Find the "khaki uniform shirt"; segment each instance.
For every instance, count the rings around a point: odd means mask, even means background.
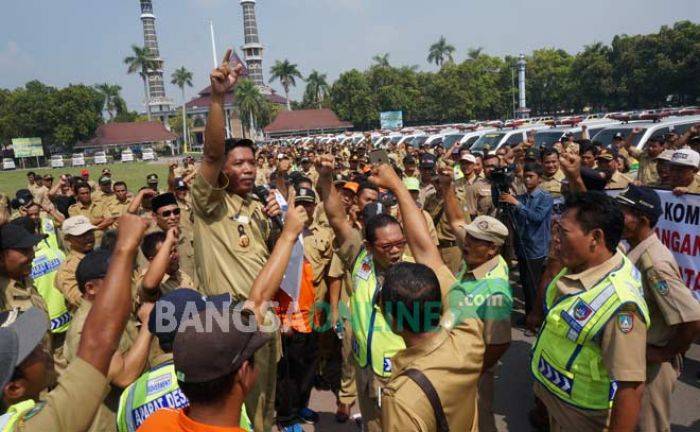
[[[67,306],[72,310],[76,309],[80,306],[82,299],[82,294],[79,289],[77,279],[75,274],[79,264],[86,255],[73,249],[68,254],[65,261],[58,268],[54,282],[54,287],[64,295],[68,304]]]
[[[102,373],[80,358],[76,358],[58,379],[57,386],[51,391],[31,410],[24,414],[21,421],[16,430],[21,431],[78,431],[87,430],[109,389],[108,380]]]
[[[551,176],[543,175],[541,185],[540,183],[540,188],[549,193],[555,198],[562,196],[561,192],[562,186],[562,182],[565,178],[565,176],[561,170],[557,170],[555,174]]]
[[[312,168],[308,170],[310,171],[304,171],[302,170],[301,172],[304,176],[310,178],[314,186],[316,185],[318,180],[319,176],[318,172],[313,168]]]
[[[641,182],[642,185],[649,185],[657,183],[659,180],[657,169],[657,160],[650,158],[646,151],[640,151],[635,148],[631,147],[630,152],[639,162],[639,166],[637,176],[637,180]]]
[[[145,302],[153,302],[157,301],[159,297],[180,288],[184,288],[195,289],[195,284],[191,277],[179,269],[174,275],[165,274],[158,287],[158,294],[153,296],[147,295],[143,289],[142,285],[144,277],[147,272],[148,268],[143,268],[139,273],[136,283],[138,295],[137,304],[141,304]]]
[[[628,257],[642,273],[642,281],[645,299],[649,308],[651,323],[647,336],[647,344],[661,347],[667,345],[674,333],[671,327],[678,324],[700,320],[700,303],[694,298],[690,289],[684,284],[677,264],[671,252],[663,244],[656,235],[652,233],[650,237],[641,242],[628,253]]]
[[[269,168],[265,167],[262,168],[258,167],[256,173],[255,184],[258,185],[265,185],[269,183],[269,176],[271,171]]]
[[[196,278],[201,292],[210,295],[229,293],[240,299],[247,298],[254,280],[271,254],[266,243],[272,235],[272,226],[270,220],[263,212],[263,205],[250,195],[245,197],[227,193],[228,179],[222,175],[223,184],[216,186],[209,185],[202,175],[197,175],[192,186],[192,193],[194,217],[194,243]]]
[[[98,225],[104,217],[105,209],[102,205],[94,200],[92,200],[90,204],[86,206],[78,202],[78,203],[71,205],[68,209],[69,216],[71,217],[79,215],[83,215],[89,218],[90,222],[94,225]],[[103,234],[103,230],[95,230],[95,245],[99,245]]]
[[[332,229],[313,224],[308,228],[303,235],[304,245],[304,255],[311,265],[313,273],[313,282],[315,290],[315,303],[324,301],[328,289],[325,278],[327,275],[330,264],[334,254],[333,247],[333,243],[334,235]]]
[[[0,275],[0,311],[5,311],[15,308],[19,308],[22,312],[32,307],[37,307],[47,312],[47,307],[44,300],[33,285],[31,279],[27,279],[23,281],[19,281],[11,279],[4,275]]]
[[[123,202],[118,201],[115,197],[115,199],[111,201],[106,209],[103,216],[117,219],[128,212],[127,211],[132,201],[132,198],[128,198]],[[118,227],[118,220],[113,225],[114,229]]]
[[[646,354],[647,328],[634,306],[625,306],[618,312],[632,312],[633,322],[632,329],[625,333],[620,328],[618,324],[618,314],[615,314],[605,326],[599,339],[604,364],[611,378],[617,381],[642,382],[646,381]],[[573,428],[572,430],[602,430],[608,422],[610,410],[582,410],[566,403],[550,393],[536,381],[533,389],[536,396],[544,402],[550,412],[564,422],[557,421],[564,429]],[[564,275],[556,282],[557,297],[576,293],[592,288],[609,273],[622,266],[623,254],[618,251],[614,256],[601,264],[577,274]]]
[[[693,180],[693,182],[686,188],[688,189],[688,193],[691,193],[700,194],[700,176],[696,175]]]
[[[618,171],[615,171],[610,181],[606,184],[605,189],[623,189],[627,188],[629,184],[633,181],[630,177]]]
[[[426,184],[428,185],[422,185],[419,192],[418,203],[421,207],[423,207],[427,199],[436,193],[436,191],[435,187],[431,184]]]
[[[444,210],[444,201],[442,197],[434,193],[426,202],[423,208],[423,212],[429,215],[430,222],[428,226],[430,230],[431,223],[434,228],[438,244],[443,245],[446,247],[453,246],[456,239],[449,224],[446,212]],[[461,187],[456,189],[456,193],[459,203],[467,217],[469,223],[471,219],[470,215],[471,210],[467,202],[466,189]]]
[[[67,332],[63,351],[70,368],[74,361],[78,360],[77,354],[84,325],[93,303],[84,298],[74,315],[69,328]],[[111,431],[116,430],[116,415],[121,389],[111,386],[111,389],[95,414],[90,427],[87,431],[94,432]],[[129,320],[119,343],[117,351],[123,355],[128,351],[138,334],[138,329],[133,321]]]
[[[491,192],[491,185],[489,181],[483,178],[479,178],[466,191],[466,204],[468,207],[470,216],[479,215],[494,215],[496,209],[493,202]]]
[[[40,186],[32,185],[28,187],[34,198],[34,202],[38,203],[46,207],[50,207],[51,203],[48,196],[49,190],[46,186]]]
[[[92,201],[96,202],[104,207],[108,207],[112,201],[116,201],[116,197],[114,193],[106,194],[100,189],[99,189],[92,193],[91,197]]]

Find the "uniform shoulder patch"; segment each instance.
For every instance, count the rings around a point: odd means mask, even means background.
[[[631,332],[634,326],[634,315],[630,312],[620,312],[617,317],[617,325],[622,333],[627,333]]]
[[[647,272],[647,277],[650,287],[660,294],[664,296],[668,294],[669,289],[669,285],[667,281],[660,275],[655,270],[651,270]]]

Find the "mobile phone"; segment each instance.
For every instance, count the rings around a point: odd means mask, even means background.
[[[374,166],[378,166],[382,164],[389,164],[389,158],[386,150],[381,149],[377,149],[370,152],[369,157],[369,162]]]

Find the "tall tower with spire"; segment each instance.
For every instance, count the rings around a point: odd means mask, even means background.
[[[256,0],[239,0],[243,9],[244,29],[244,44],[242,48],[250,80],[251,79],[256,85],[262,88],[266,88],[263,78],[262,62],[263,60],[263,47],[260,42],[255,11]]]
[[[147,103],[152,113],[164,120],[165,113],[169,112],[174,103],[166,97],[163,75],[163,61],[160,56],[155,25],[156,18],[153,12],[152,0],[140,0],[141,12],[140,18],[143,26],[144,42],[144,47],[149,51],[151,56],[155,61],[158,66],[154,69],[148,69],[147,74],[148,88]]]

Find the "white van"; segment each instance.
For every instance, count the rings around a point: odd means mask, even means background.
[[[2,165],[2,169],[5,170],[12,170],[16,169],[16,166],[13,158],[3,158]]]
[[[619,133],[626,139],[634,129],[638,129],[639,133],[634,137],[631,144],[639,150],[643,150],[647,142],[652,136],[662,136],[669,133],[682,134],[695,124],[700,124],[700,115],[694,115],[692,116],[668,117],[657,122],[649,121],[632,121],[608,127],[602,130],[591,138],[592,140],[601,142],[604,146],[609,146],[612,142],[615,135]]]
[[[128,162],[132,162],[134,161],[134,157],[133,153],[130,149],[126,149],[121,151],[121,162],[123,163]]]
[[[503,145],[514,146],[526,140],[526,135],[528,131],[535,130],[535,131],[547,128],[547,126],[540,125],[534,126],[529,125],[525,127],[513,129],[500,129],[488,132],[479,137],[470,148],[470,152],[482,152],[487,146],[490,151],[496,150]]]
[[[155,160],[157,159],[156,155],[152,148],[143,148],[142,151],[142,155],[141,159],[144,161]]]
[[[85,161],[84,154],[82,153],[73,153],[71,163],[73,167],[80,166],[85,166]]]
[[[103,151],[99,151],[94,154],[94,158],[93,160],[94,164],[107,164],[107,157],[105,152]]]
[[[52,155],[50,158],[50,164],[51,168],[64,168],[65,164],[64,165],[63,155]]]

